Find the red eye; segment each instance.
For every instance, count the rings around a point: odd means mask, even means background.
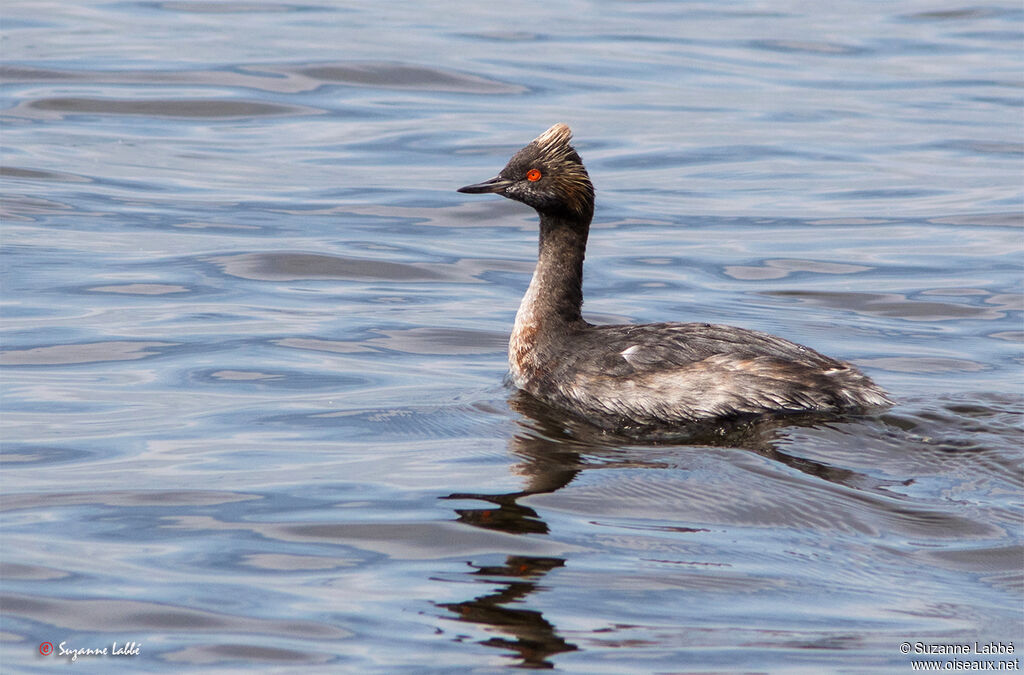
[[[540,180],[542,176],[541,172],[537,169],[534,168],[529,170],[526,174],[527,180],[534,182]]]

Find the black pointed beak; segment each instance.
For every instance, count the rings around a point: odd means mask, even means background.
[[[483,182],[458,188],[457,192],[474,194],[487,193],[497,193],[502,191],[513,182],[498,176]]]

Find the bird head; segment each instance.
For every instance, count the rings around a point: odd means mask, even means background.
[[[495,193],[531,206],[541,214],[564,216],[589,221],[593,213],[594,191],[587,172],[571,143],[572,133],[566,124],[556,124],[518,151],[496,177],[484,182],[458,188],[459,193]]]

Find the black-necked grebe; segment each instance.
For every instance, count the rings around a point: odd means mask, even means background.
[[[749,415],[862,411],[891,404],[884,391],[850,364],[770,334],[735,327],[700,323],[663,323],[639,325],[591,325],[581,316],[583,260],[594,206],[594,190],[582,161],[572,146],[570,127],[558,123],[516,153],[495,179],[458,189],[465,193],[495,193],[531,206],[540,214],[539,261],[517,314],[509,345],[510,376],[516,386],[546,402],[574,412],[605,428],[665,427]]]

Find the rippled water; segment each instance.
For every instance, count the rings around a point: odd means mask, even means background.
[[[135,2],[5,2],[3,13],[3,281],[2,670],[45,671],[69,657],[38,654],[44,641],[69,650],[137,642],[138,655],[79,657],[79,671],[479,672],[524,665],[576,672],[910,672],[899,643],[1009,642],[1024,650],[1021,430],[1022,89],[1024,25],[1019,4],[844,3],[829,10],[798,2],[343,3]],[[859,364],[899,400],[891,412],[860,418],[764,424],[660,446],[607,437],[505,387],[505,340],[535,257],[533,213],[509,201],[456,194],[453,188],[492,176],[519,146],[556,121],[571,123],[599,194],[586,275],[587,315],[593,321],[721,321],[780,334]]]

